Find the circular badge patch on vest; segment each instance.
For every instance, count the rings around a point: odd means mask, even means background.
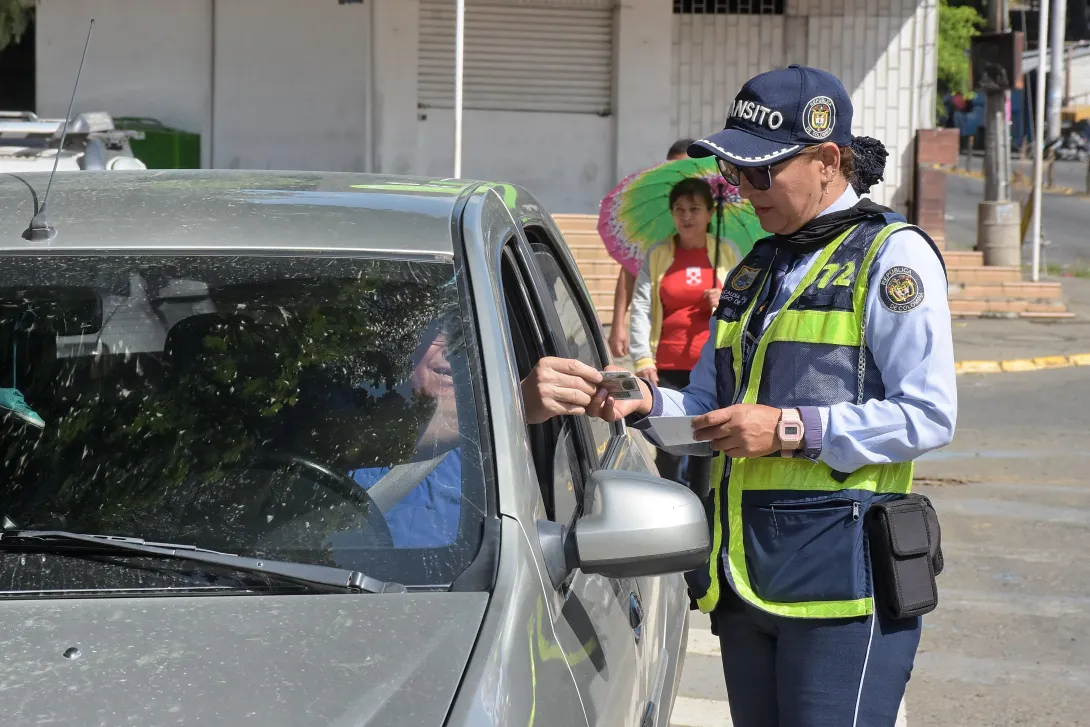
[[[811,99],[806,106],[803,113],[803,123],[804,129],[812,138],[820,140],[828,137],[832,134],[835,122],[835,105],[832,99],[826,96],[818,96]]]
[[[881,279],[881,296],[883,304],[890,310],[897,313],[902,313],[910,311],[918,307],[924,300],[924,288],[919,276],[912,268],[896,266],[889,269]]]

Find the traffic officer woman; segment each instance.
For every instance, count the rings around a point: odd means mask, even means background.
[[[848,93],[836,77],[817,69],[794,66],[758,75],[742,86],[723,130],[693,144],[691,156],[715,156],[726,176],[753,205],[767,236],[728,276],[712,325],[712,334],[686,389],[676,393],[645,382],[643,402],[616,402],[601,389],[586,404],[587,413],[647,430],[649,416],[693,416],[694,437],[719,453],[712,468],[713,556],[706,569],[688,574],[690,592],[719,634],[733,723],[739,727],[893,727],[922,633],[920,616],[896,620],[876,607],[862,519],[874,504],[904,497],[911,485],[913,460],[951,441],[956,419],[955,374],[944,263],[931,238],[893,211],[858,196],[882,178],[886,151],[876,140],[851,136],[852,106]]]

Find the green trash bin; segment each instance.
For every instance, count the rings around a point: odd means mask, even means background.
[[[144,139],[130,141],[134,156],[144,163],[150,169],[201,169],[200,134],[184,131],[166,126],[156,119],[141,117],[120,117],[114,119],[115,126],[118,130],[137,131],[143,132]]]

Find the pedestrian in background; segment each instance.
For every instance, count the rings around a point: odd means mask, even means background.
[[[625,323],[632,301],[636,278],[623,267],[620,268],[615,289],[612,322],[608,343],[613,356],[619,358],[629,355],[629,330]],[[694,140],[690,139],[680,139],[673,144],[668,151],[666,161],[671,161],[687,158],[687,150]]]
[[[753,206],[768,237],[759,241],[726,280],[710,333],[687,388],[677,393],[641,379],[644,401],[615,401],[601,390],[587,412],[612,422],[623,417],[655,441],[648,416],[693,416],[694,437],[721,453],[712,467],[713,552],[706,568],[686,574],[691,595],[718,632],[733,724],[739,727],[893,727],[922,633],[920,614],[934,607],[933,593],[923,608],[905,606],[903,584],[874,579],[888,560],[876,546],[871,516],[889,506],[912,506],[922,501],[910,495],[914,459],[951,441],[955,428],[957,400],[946,277],[941,255],[932,240],[894,211],[858,197],[882,179],[887,152],[877,140],[852,136],[851,99],[838,78],[818,69],[792,66],[759,75],[744,84],[729,112],[725,128],[690,147],[690,156],[715,156],[725,176]],[[937,544],[921,506],[914,527],[915,543]],[[922,566],[933,591],[935,563]]]
[[[688,386],[691,373],[709,336],[709,320],[719,300],[721,283],[740,258],[738,248],[728,239],[720,240],[717,258],[715,236],[709,233],[715,205],[712,188],[705,179],[695,177],[679,181],[670,193],[669,204],[677,234],[650,247],[644,257],[635,286],[631,309],[630,348],[636,373],[654,384],[677,390]],[[707,493],[710,458],[689,456],[686,478],[691,489],[702,497]],[[682,482],[682,457],[661,450],[655,459],[661,477]],[[718,261],[719,269],[713,269],[713,261]]]

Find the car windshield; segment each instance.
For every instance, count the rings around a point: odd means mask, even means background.
[[[358,258],[187,256],[13,256],[0,259],[5,271],[0,291],[0,477],[0,512],[6,528],[105,534],[192,545],[247,556],[351,568],[379,579],[420,586],[448,585],[470,563],[479,548],[486,496],[464,322],[453,262]],[[14,557],[0,551],[0,570]]]

